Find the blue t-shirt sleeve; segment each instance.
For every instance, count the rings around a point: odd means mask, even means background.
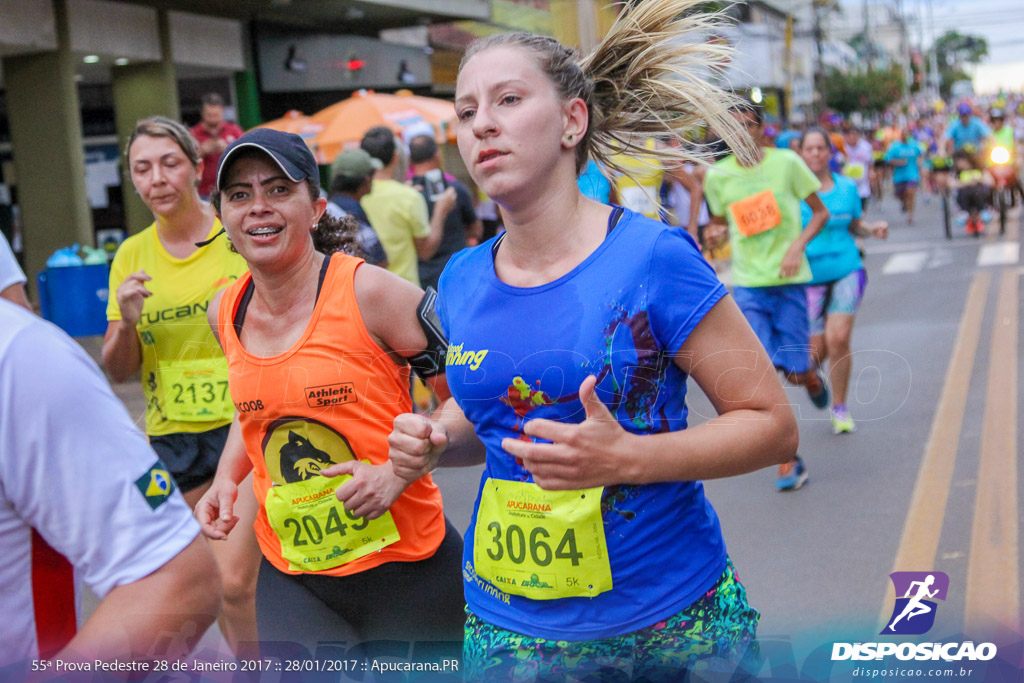
[[[649,306],[648,313],[652,331],[661,348],[673,353],[678,351],[691,333],[707,313],[727,292],[710,265],[702,256],[691,236],[682,229],[664,229],[654,242],[650,259],[649,284]]]

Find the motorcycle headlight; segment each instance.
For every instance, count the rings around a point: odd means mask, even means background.
[[[993,163],[999,165],[1003,165],[1009,162],[1010,158],[1010,153],[1005,147],[997,146],[991,151],[990,158]]]

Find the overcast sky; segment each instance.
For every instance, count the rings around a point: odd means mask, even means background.
[[[935,35],[941,35],[949,29],[985,37],[989,44],[989,59],[977,70],[975,85],[979,91],[997,90],[1000,86],[1019,91],[1024,85],[1024,0],[930,0],[934,17]],[[932,43],[932,34],[928,11],[929,0],[902,0],[904,12],[910,20],[923,19],[924,43],[926,47]],[[920,26],[912,23],[910,27],[912,43],[916,46],[919,42]],[[868,0],[870,4],[887,4],[894,7],[896,0]],[[844,5],[862,6],[865,0],[841,0]]]

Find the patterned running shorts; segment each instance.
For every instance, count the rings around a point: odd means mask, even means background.
[[[511,683],[578,683],[677,682],[686,680],[691,673],[695,681],[712,672],[724,675],[726,680],[742,680],[742,671],[756,673],[760,667],[760,654],[755,632],[761,614],[748,604],[744,586],[738,581],[730,560],[718,581],[708,592],[684,610],[646,628],[620,636],[584,641],[564,641],[530,637],[485,622],[467,608],[463,661],[466,681],[505,681]]]
[[[866,270],[861,268],[836,281],[820,285],[806,285],[807,308],[811,336],[819,335],[824,333],[827,315],[840,314],[855,315],[863,298],[867,282]]]

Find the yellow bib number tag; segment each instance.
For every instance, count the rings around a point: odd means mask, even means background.
[[[743,236],[750,237],[774,228],[781,224],[782,218],[780,210],[773,194],[769,189],[732,204],[728,207],[732,215],[738,230]]]
[[[289,568],[294,571],[320,571],[334,568],[379,550],[401,540],[390,511],[372,521],[354,517],[334,495],[337,488],[351,478],[350,474],[332,478],[316,476],[303,481],[271,487],[267,494],[265,505],[268,521],[281,543],[282,555],[289,563]]]
[[[176,363],[157,366],[164,395],[164,408],[168,419],[176,421],[193,422],[212,422],[222,420],[230,420],[234,415],[235,410],[228,391],[228,374],[227,363],[224,357],[219,358],[199,359],[183,363]]]
[[[546,491],[534,484],[488,478],[484,486],[477,515],[474,543],[474,560],[476,573],[504,592],[539,600],[572,597],[593,597],[612,589],[612,579],[601,513],[602,487],[569,491]]]
[[[842,170],[842,174],[847,177],[854,180],[859,180],[865,178],[865,166],[861,163],[852,162],[844,165]]]
[[[979,182],[983,179],[983,172],[979,170],[970,170],[966,171],[962,171],[959,175],[960,182],[964,184],[973,184]]]

